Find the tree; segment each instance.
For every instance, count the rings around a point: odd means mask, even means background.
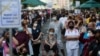
[[[96,1],[100,3],[100,0],[96,0]]]
[[[23,8],[27,8],[27,5],[25,4],[23,4]],[[24,2],[26,0],[21,0],[21,2]]]
[[[21,0],[21,2],[25,1],[26,0]]]
[[[80,1],[81,3],[81,4],[89,0],[77,0]],[[100,3],[100,0],[93,0],[96,1]],[[74,5],[76,0],[73,0]]]

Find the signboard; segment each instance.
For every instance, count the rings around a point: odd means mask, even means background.
[[[81,12],[80,9],[76,9],[73,11],[77,14],[79,14]]]
[[[80,6],[80,1],[76,1],[75,6],[78,7]]]
[[[0,27],[3,28],[16,28],[21,26],[21,0],[0,0]]]
[[[76,1],[76,2],[75,6],[78,7],[80,6],[80,1]],[[75,13],[78,14],[81,12],[80,9],[75,9]]]
[[[47,2],[47,7],[48,9],[52,9],[53,5],[53,0],[49,0],[48,4]]]
[[[48,8],[52,8],[53,4],[52,3],[48,3],[47,6]]]

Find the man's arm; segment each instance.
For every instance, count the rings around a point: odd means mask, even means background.
[[[66,36],[65,39],[69,41],[72,41],[79,40],[79,36]]]

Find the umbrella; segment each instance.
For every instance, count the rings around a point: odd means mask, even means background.
[[[100,8],[100,3],[97,2],[93,0],[90,0],[86,2],[79,6],[79,8]]]
[[[30,5],[34,7],[40,5],[47,5],[45,3],[39,0],[27,0],[21,3],[24,4]]]

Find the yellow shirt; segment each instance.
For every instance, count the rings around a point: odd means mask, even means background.
[[[86,19],[86,23],[88,24],[90,20],[90,17]]]

